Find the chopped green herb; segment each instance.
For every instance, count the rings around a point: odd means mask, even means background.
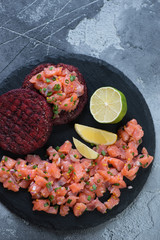
[[[70,204],[72,201],[72,199],[68,199],[67,202],[68,203]]]
[[[12,183],[13,182],[9,180],[8,183]]]
[[[104,156],[106,155],[106,154],[104,150],[100,153]]]
[[[77,101],[75,99],[74,104],[75,105]]]
[[[127,149],[129,149],[129,146],[126,146]]]
[[[4,160],[6,163],[8,159],[8,157],[5,157]]]
[[[50,83],[50,79],[46,78],[46,82],[49,83]]]
[[[30,180],[30,176],[28,175],[27,174],[27,179]]]
[[[88,202],[89,201],[91,200],[91,196],[89,195],[87,198]]]
[[[128,170],[132,169],[131,168],[131,164],[128,164]]]
[[[48,177],[44,177],[47,181],[48,181]]]
[[[58,208],[58,205],[56,205],[52,206],[56,209]]]
[[[143,166],[146,167],[147,167],[148,163],[148,162]]]
[[[73,82],[74,81],[76,77],[74,76],[70,76],[70,81]]]
[[[123,145],[122,148],[125,149],[125,145]]]
[[[75,153],[74,157],[77,158],[77,155]]]
[[[56,93],[58,94],[57,95],[62,96],[64,95],[60,93]]]
[[[50,201],[53,201],[54,197],[53,195],[50,195],[49,198]]]
[[[18,161],[17,163],[19,166],[20,162],[20,161]]]
[[[137,142],[139,142],[139,144],[143,141],[141,139]]]
[[[74,175],[77,175],[75,174],[77,173],[73,172]]]
[[[39,89],[40,94],[42,91],[42,89]]]
[[[53,155],[53,158],[56,154],[55,152]]]
[[[114,175],[109,171],[106,172],[112,176]]]
[[[46,186],[47,188],[51,188],[52,184],[53,183],[49,182],[45,184],[47,185]]]
[[[53,101],[49,98],[47,98],[47,102],[50,103]]]
[[[58,145],[56,148],[57,152],[60,148]]]
[[[89,185],[89,182],[87,180],[86,185]]]
[[[37,79],[40,79],[41,78],[41,74],[38,74],[37,77]]]
[[[97,188],[95,184],[92,186],[93,190],[96,190]]]
[[[72,172],[73,168],[74,167],[69,167],[69,169],[67,173],[71,174],[70,173]]]
[[[97,183],[100,183],[101,180],[99,179],[98,178]]]
[[[143,163],[139,162],[140,166],[142,166],[142,164]]]
[[[23,175],[21,174],[17,175],[20,177]]]
[[[47,95],[48,97],[52,95],[53,93],[52,92],[48,92]]]
[[[9,172],[11,170],[6,170],[6,172]]]
[[[134,156],[134,152],[132,152],[133,157]]]
[[[89,173],[90,171],[90,169],[87,169],[86,172]]]
[[[108,167],[111,168],[114,166],[112,164],[108,164]]]
[[[144,156],[145,155],[141,155],[140,158],[143,158]]]
[[[96,165],[99,163],[95,162],[95,166]]]
[[[94,143],[90,143],[91,147],[94,147],[96,145]]]
[[[91,161],[91,166],[93,166],[93,161]]]
[[[47,171],[44,171],[45,174],[47,174]]]
[[[53,89],[55,90],[53,91],[59,91],[61,88],[60,84],[55,84]]]
[[[2,171],[6,171],[4,170],[6,169],[2,168],[1,167]]]
[[[60,156],[61,159],[64,159],[65,157],[64,153],[63,155],[62,153]]]
[[[61,186],[54,189],[55,193],[59,188],[60,190]]]
[[[149,157],[149,154],[147,154],[147,157]]]
[[[45,93],[47,89],[45,88],[43,88],[43,90]]]
[[[49,205],[49,203],[47,201],[44,205],[44,207],[50,206]]]
[[[69,80],[67,78],[65,81],[66,84],[69,84]]]
[[[53,68],[54,67],[50,67],[49,70],[52,70]]]
[[[55,81],[56,81],[56,77],[53,77],[52,80]]]
[[[114,183],[113,185],[117,186],[121,185],[119,183]]]
[[[82,180],[80,181],[84,180],[84,178],[83,176],[80,180]]]
[[[72,96],[70,101],[73,102],[73,96]]]
[[[65,104],[63,105],[67,107],[68,105],[69,104]]]

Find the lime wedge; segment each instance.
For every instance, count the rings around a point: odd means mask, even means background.
[[[86,158],[91,159],[96,159],[98,157],[98,153],[93,150],[86,145],[84,144],[80,141],[73,137],[73,141],[76,148],[79,152],[80,154]]]
[[[115,143],[117,139],[117,135],[115,134],[104,130],[98,129],[91,127],[79,124],[75,124],[74,126],[76,131],[81,137],[84,140],[90,143],[93,143],[97,145],[100,144],[111,145]]]
[[[123,93],[120,91],[112,87],[103,87],[96,90],[91,97],[90,102],[90,111],[92,115],[97,122],[104,123],[117,123],[122,120],[125,115],[127,111],[127,102],[125,97]]]

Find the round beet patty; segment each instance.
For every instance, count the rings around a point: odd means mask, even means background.
[[[22,88],[34,90],[34,91],[38,92],[34,87],[32,83],[29,81],[33,76],[44,70],[44,68],[49,66],[51,65],[57,67],[63,67],[63,69],[67,69],[72,72],[73,71],[75,71],[78,77],[78,81],[82,84],[84,85],[84,93],[83,95],[79,97],[79,102],[76,109],[70,112],[65,111],[61,111],[58,117],[52,120],[54,125],[57,125],[66,124],[72,121],[78,117],[81,113],[83,109],[87,102],[88,97],[87,96],[87,87],[84,79],[82,74],[79,71],[77,67],[70,65],[62,63],[60,63],[56,65],[52,63],[45,63],[40,65],[39,65],[31,71],[31,73],[27,75],[22,86]]]
[[[24,89],[14,89],[0,96],[0,147],[5,150],[9,151],[13,153],[22,155],[30,153],[43,146],[46,142],[49,137],[52,130],[53,121],[52,120],[52,110],[44,98],[39,94],[33,91]]]

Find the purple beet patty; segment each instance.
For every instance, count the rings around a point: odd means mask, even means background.
[[[72,121],[78,117],[81,113],[83,109],[87,102],[87,87],[84,79],[82,75],[79,71],[78,68],[74,67],[74,66],[61,63],[58,64],[54,66],[59,67],[63,67],[63,69],[67,69],[72,72],[73,71],[75,71],[78,77],[78,81],[82,84],[84,85],[84,93],[83,95],[79,97],[79,102],[75,110],[74,110],[70,112],[65,111],[61,111],[58,118],[53,119],[53,124],[56,125],[66,124]],[[27,75],[22,86],[22,88],[34,90],[34,91],[39,92],[34,88],[33,84],[28,81],[35,75],[44,70],[44,68],[49,66],[52,65],[52,66],[55,64],[49,63],[45,63],[40,65],[39,65],[31,71],[31,73]]]
[[[22,155],[30,153],[43,146],[46,142],[51,134],[53,123],[52,119],[53,115],[52,111],[50,107],[44,98],[44,97],[34,91],[29,90],[25,89],[14,89],[0,96],[0,147],[5,150],[9,151],[13,153]]]

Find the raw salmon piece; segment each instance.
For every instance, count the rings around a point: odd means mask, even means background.
[[[121,172],[123,176],[124,176],[130,180],[133,180],[135,178],[135,174],[138,172],[139,168],[139,166],[133,166],[131,162],[128,162],[128,164],[127,162]]]
[[[106,209],[111,209],[115,206],[119,204],[119,198],[113,195],[105,202],[104,201],[104,205],[108,208]]]
[[[103,177],[105,181],[110,181],[111,177],[112,176],[108,173],[106,172],[108,171],[102,170],[98,170],[97,172]]]
[[[121,193],[119,189],[118,185],[119,186],[117,183],[118,186],[117,186],[113,185],[108,188],[108,189],[110,192],[112,194],[117,197],[120,197]]]
[[[34,180],[35,181],[35,185],[36,184],[39,186],[43,188],[44,187],[45,187],[48,182],[46,179],[40,176],[36,176]]]
[[[110,145],[112,146],[108,146],[107,150],[110,157],[118,157],[120,155],[119,150],[119,148],[115,145]]]
[[[79,162],[81,157],[83,156],[75,149],[71,149],[69,153],[69,157],[72,162]]]
[[[79,193],[79,197],[77,202],[86,204],[89,203],[90,200],[93,200],[90,195],[86,195],[85,193]]]
[[[42,188],[40,192],[42,196],[42,197],[46,198],[50,195],[50,191],[49,190],[47,187],[43,187],[45,188]]]
[[[74,163],[73,166],[73,178],[76,183],[78,183],[79,182],[81,178],[83,178],[85,173],[83,168],[81,164],[82,163]]]
[[[66,216],[69,212],[69,207],[66,205],[61,205],[60,208],[60,215],[62,216]]]
[[[61,177],[60,169],[58,168],[54,162],[53,161],[50,165],[49,162],[46,167],[46,171],[50,174],[52,174],[50,175],[57,179]]]
[[[10,169],[14,168],[14,167],[16,163],[16,161],[11,158],[7,157],[8,156],[3,156],[2,161],[7,168]]]
[[[55,216],[58,212],[58,206],[54,207],[51,206],[51,208],[50,206],[48,210],[45,211],[50,214],[55,214]]]
[[[10,174],[10,173],[6,167],[5,166],[1,166],[3,167],[0,167],[0,182],[4,182],[5,180],[9,178]]]
[[[55,191],[58,197],[59,196],[65,196],[67,192],[66,188],[64,187],[60,187],[57,189],[55,189]]]
[[[114,167],[119,171],[121,171],[124,166],[124,162],[116,158],[112,158],[108,157],[108,161],[110,165],[111,163],[113,167]]]
[[[37,163],[37,165],[42,162],[42,161],[39,155],[29,155],[31,154],[27,155],[26,160],[26,162],[30,163],[34,165],[36,165]]]
[[[122,174],[120,174],[122,173],[118,174],[115,176],[111,176],[110,181],[111,184],[117,184],[118,183],[119,184],[119,188],[125,188],[126,187],[126,183],[124,182]]]
[[[102,197],[105,192],[106,192],[106,188],[104,183],[100,184],[102,185],[97,186],[96,190],[95,191],[95,192],[97,196],[98,197]]]
[[[149,166],[153,160],[153,157],[147,154],[140,154],[137,158],[138,162],[139,160],[140,166],[141,164],[143,168],[145,168]]]
[[[74,183],[69,186],[71,191],[73,192],[71,193],[77,193],[81,191],[82,190],[83,190],[85,183],[83,182],[79,183]]]
[[[38,211],[45,211],[49,210],[50,205],[50,201],[48,200],[35,199],[37,200],[33,201],[32,200],[33,206],[33,211],[37,210]]]
[[[63,196],[57,196],[56,200],[58,205],[61,205],[66,203],[66,198]]]
[[[59,152],[66,154],[67,154],[71,151],[72,147],[72,143],[71,142],[67,140],[68,141],[64,141],[66,142],[61,146],[60,147]]]
[[[73,208],[74,215],[78,217],[78,216],[82,215],[84,211],[85,211],[87,206],[83,203],[76,203]]]
[[[44,68],[44,73],[46,78],[49,78],[55,75],[56,76],[58,76],[62,74],[62,67],[58,67],[50,66],[46,68]]]
[[[93,211],[97,206],[97,200],[95,199],[93,200],[89,203],[87,205],[87,210],[89,211]]]
[[[118,132],[118,137],[119,135],[120,139],[121,137],[124,142],[128,142],[130,136],[129,135],[125,130],[121,129],[119,129]]]
[[[32,198],[37,199],[35,198],[40,198],[41,196],[40,192],[41,188],[42,187],[38,185],[33,182],[32,182],[29,187],[28,190],[31,194],[32,196]]]
[[[19,191],[19,186],[18,185],[13,178],[10,177],[3,182],[3,187],[9,189],[7,190],[11,190],[15,192]]]
[[[78,197],[74,196],[69,196],[66,201],[66,205],[70,206],[68,207],[73,207],[77,201],[78,199]]]
[[[19,187],[26,189],[28,188],[31,182],[31,181],[22,180],[18,183]]]
[[[59,156],[57,151],[51,146],[47,149],[47,155],[49,156],[49,160],[58,160]]]
[[[79,102],[79,101],[78,97],[76,93],[73,93],[71,96],[71,97],[64,99],[61,103],[61,110],[70,111],[74,110],[74,108],[75,110],[77,106]]]
[[[96,198],[96,207],[98,211],[104,214],[105,212],[106,214],[106,209],[107,209],[105,205],[105,203],[104,205],[101,201],[100,202],[98,198]]]

